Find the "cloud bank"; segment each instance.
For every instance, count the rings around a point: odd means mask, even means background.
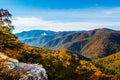
[[[18,32],[31,30],[36,29],[46,30],[61,31],[79,30],[89,30],[99,28],[108,28],[118,30],[120,30],[120,12],[120,7],[116,7],[112,8],[94,8],[80,9],[76,9],[60,10],[37,10],[30,12],[29,11],[25,12],[26,14],[26,16],[24,16],[16,17],[13,21],[13,25],[15,25],[15,29],[14,32],[16,33]]]
[[[48,21],[38,18],[33,17],[29,18],[18,17],[14,20],[13,21],[14,26],[15,24],[15,29],[14,31],[15,33],[23,31],[33,30],[37,29],[42,30],[47,30],[60,31],[64,31],[79,30],[90,30],[98,28],[109,28],[113,29],[120,30],[120,22],[66,22],[52,21]]]

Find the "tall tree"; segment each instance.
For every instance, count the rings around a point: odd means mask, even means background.
[[[3,27],[7,27],[11,30],[15,29],[14,28],[14,26],[10,24],[12,24],[12,20],[11,22],[10,17],[12,17],[12,14],[10,13],[9,12],[7,9],[0,9],[0,26]]]

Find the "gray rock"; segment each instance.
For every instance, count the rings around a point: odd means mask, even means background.
[[[17,76],[18,76],[22,77],[18,80],[48,80],[48,79],[45,69],[41,66],[43,65],[34,64],[20,63],[18,60],[10,58],[6,56],[2,53],[0,53],[0,57],[1,59],[5,59],[6,61],[5,62],[5,66],[9,68],[9,71],[15,72],[13,73]]]

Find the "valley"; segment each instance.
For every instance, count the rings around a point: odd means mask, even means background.
[[[19,39],[23,41],[22,42],[33,46],[45,48],[50,49],[57,50],[66,49],[71,52],[81,55],[82,55],[89,58],[95,59],[100,58],[111,55],[112,54],[120,51],[120,31],[111,30],[111,29],[104,28],[102,29],[98,29],[87,31],[70,31],[64,32],[66,31],[60,32],[53,32],[52,30],[50,34],[49,32],[51,31],[32,31],[17,33],[16,36],[18,36]],[[45,33],[48,35],[43,35],[41,34]],[[27,35],[31,33],[33,34],[29,35]],[[37,37],[35,36],[33,35],[37,35]]]

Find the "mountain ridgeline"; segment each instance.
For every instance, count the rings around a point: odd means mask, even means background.
[[[39,30],[35,30],[24,32],[18,33],[16,34],[20,40],[22,40],[24,43],[35,46],[40,47],[51,49],[59,50],[64,49],[66,49],[74,53],[79,54],[83,54],[81,55],[85,56],[89,58],[95,58],[93,59],[100,58],[101,58],[112,54],[120,51],[120,31],[117,31],[109,29],[104,28],[102,29],[98,29],[87,31],[69,31],[57,32],[49,31]]]

